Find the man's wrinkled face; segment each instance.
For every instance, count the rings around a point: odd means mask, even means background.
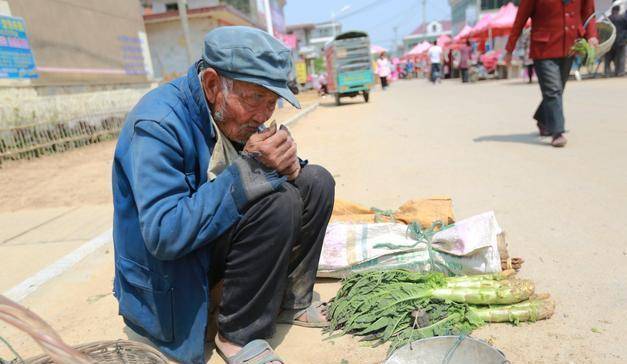
[[[214,106],[213,115],[217,125],[225,136],[232,141],[245,144],[249,137],[256,132],[258,127],[265,122],[272,116],[277,102],[278,96],[274,93],[263,87],[250,83],[234,80],[221,79],[222,86],[216,96]]]

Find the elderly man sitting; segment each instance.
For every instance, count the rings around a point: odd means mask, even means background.
[[[217,351],[229,363],[281,363],[264,338],[272,337],[277,322],[316,327],[327,326],[324,304],[312,301],[314,283],[324,235],[334,202],[334,179],[324,168],[308,164],[298,158],[296,145],[286,128],[262,127],[272,114],[279,96],[299,108],[299,103],[286,85],[292,64],[289,50],[267,33],[248,27],[220,27],[206,34],[202,59],[191,67],[186,75],[147,93],[129,114],[117,144],[113,168],[115,268],[114,292],[119,302],[119,311],[130,328],[154,342],[163,352],[182,363],[203,363],[206,331],[210,306],[210,289],[220,280],[224,284],[218,307],[218,333],[215,338]]]

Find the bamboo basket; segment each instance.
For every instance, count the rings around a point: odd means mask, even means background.
[[[136,342],[125,340],[114,340],[110,341],[102,341],[85,344],[74,347],[74,349],[83,354],[87,355],[90,361],[94,363],[119,364],[124,363],[133,364],[137,363],[154,364],[168,363],[167,359],[160,353],[148,345]],[[28,364],[53,364],[54,362],[49,355],[43,355],[36,357],[24,361]]]
[[[597,52],[597,58],[602,58],[606,53],[610,51],[616,39],[617,31],[615,27],[611,21],[604,19],[596,23],[597,32],[599,35],[599,46]]]
[[[4,321],[29,335],[42,349],[45,354],[37,357],[26,359],[19,357],[8,363],[15,364],[19,363],[34,364],[50,364],[54,363],[73,364],[104,363],[109,364],[168,364],[167,358],[150,346],[136,342],[124,340],[102,341],[71,347],[64,343],[60,336],[46,322],[33,312],[5,297],[0,294],[0,320]]]
[[[612,47],[616,39],[617,31],[615,27],[608,17],[602,14],[598,20],[597,18],[596,25],[596,29],[599,36],[599,45],[595,55],[597,59],[601,59]],[[586,28],[590,21],[596,18],[597,14],[593,12],[585,21],[583,27]]]

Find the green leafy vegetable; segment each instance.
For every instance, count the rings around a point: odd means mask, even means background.
[[[571,53],[580,55],[584,57],[584,63],[589,71],[594,67],[596,56],[596,49],[592,46],[589,43],[586,39],[580,37],[571,48]]]
[[[337,331],[341,334],[351,334],[361,336],[364,345],[377,346],[389,341],[391,350],[417,339],[448,334],[467,333],[489,322],[510,322],[533,321],[550,317],[553,312],[553,303],[543,298],[532,297],[535,288],[531,281],[511,278],[506,274],[485,275],[465,277],[446,277],[438,272],[420,273],[403,270],[385,270],[354,274],[343,281],[342,286],[330,304],[328,314],[330,325],[326,332],[331,335]]]

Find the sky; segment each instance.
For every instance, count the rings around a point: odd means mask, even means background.
[[[342,23],[342,31],[355,30],[362,30],[368,32],[372,43],[392,50],[395,37],[394,26],[398,27],[397,31],[398,43],[402,43],[402,38],[412,32],[422,22],[422,0],[287,0],[284,10],[285,20],[287,25],[303,23],[315,23],[331,20],[332,12],[336,13],[336,20]],[[450,19],[450,8],[447,0],[427,0],[427,21]],[[347,10],[340,13],[343,8]]]

